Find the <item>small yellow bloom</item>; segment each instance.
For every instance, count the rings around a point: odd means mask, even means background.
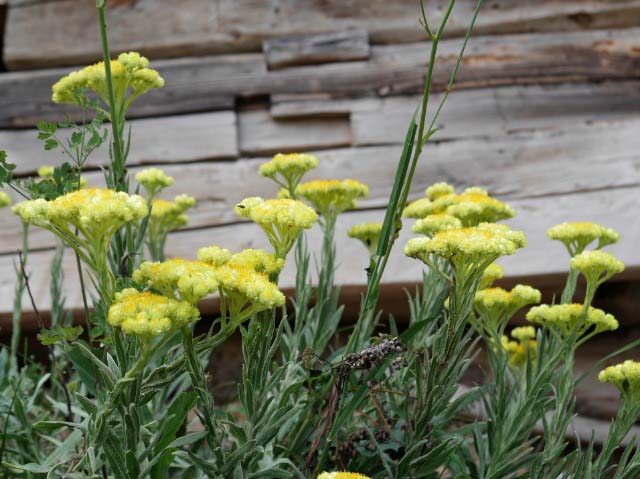
[[[599,373],[598,378],[602,383],[607,382],[616,386],[620,391],[623,398],[630,399],[635,401],[640,400],[640,362],[631,360],[627,360],[620,364],[608,367]]]
[[[585,277],[589,284],[598,285],[609,279],[616,274],[621,273],[625,268],[624,263],[616,259],[612,254],[598,250],[592,251],[585,251],[573,257],[570,262],[572,269],[580,271]]]
[[[445,213],[457,217],[462,222],[463,226],[474,226],[484,222],[495,222],[514,217],[516,213],[511,207],[500,201],[487,195],[485,191],[478,192],[476,189],[469,189],[460,195],[453,194],[440,196],[433,202],[432,209],[434,213]],[[469,194],[469,190],[474,192]]]
[[[521,327],[513,329],[511,334],[517,341],[510,340],[507,336],[502,336],[501,341],[502,348],[509,354],[509,365],[513,370],[523,369],[529,359],[533,365],[536,359],[537,351],[537,342],[534,338],[536,337],[536,330],[532,327]]]
[[[379,223],[366,223],[353,226],[348,231],[348,236],[360,240],[367,248],[372,255],[376,252],[383,224],[378,222]]]
[[[495,281],[504,277],[504,271],[503,267],[496,263],[492,263],[487,267],[483,273],[479,289],[485,289],[491,287]]]
[[[592,222],[565,222],[552,227],[546,232],[550,239],[561,241],[567,248],[572,257],[584,251],[585,248],[594,241],[599,240],[596,249],[600,249],[605,246],[615,243],[619,240],[619,234],[614,230]]]
[[[203,261],[216,268],[221,266],[227,263],[231,259],[232,255],[231,251],[227,249],[219,247],[215,245],[211,245],[211,246],[200,248],[197,253],[197,258],[199,261]]]
[[[425,190],[425,195],[428,199],[433,200],[446,195],[453,194],[455,190],[452,186],[445,182],[440,182],[432,185]]]
[[[474,307],[478,314],[484,326],[495,332],[510,320],[516,312],[525,306],[531,304],[539,303],[541,299],[541,294],[539,290],[525,285],[516,285],[511,291],[507,291],[501,288],[496,287],[480,290],[476,292],[474,300]]]
[[[46,165],[38,168],[37,173],[39,177],[47,179],[53,177],[55,169],[53,166],[46,166]]]
[[[156,168],[149,168],[138,172],[135,176],[135,180],[147,190],[149,197],[153,198],[161,190],[172,185],[174,181],[172,177],[166,175],[163,170]]]
[[[536,306],[530,309],[525,318],[531,322],[544,325],[548,327],[557,327],[566,337],[577,331],[578,339],[590,330],[595,334],[607,331],[616,330],[619,326],[618,322],[613,315],[606,313],[600,309],[589,306],[585,311],[584,305],[575,303],[574,304],[544,305]]]
[[[238,253],[232,254],[226,264],[231,267],[236,268],[250,268],[257,272],[268,276],[280,273],[284,267],[285,263],[284,259],[276,256],[261,249],[244,249]]]
[[[187,195],[180,195],[175,197],[173,202],[156,198],[152,201],[151,216],[149,223],[149,231],[152,236],[159,237],[166,235],[168,233],[188,224],[189,218],[184,212],[195,205],[195,199]]]
[[[246,267],[235,267],[231,265],[223,265],[215,270],[215,276],[223,293],[224,293],[231,317],[241,321],[260,311],[284,305],[285,297],[275,284],[269,281],[267,275],[256,272],[254,268]]]
[[[324,472],[319,475],[317,479],[370,479],[370,478],[361,474],[342,471],[344,472]]]
[[[287,188],[295,189],[305,173],[317,167],[319,163],[318,159],[314,155],[294,153],[286,154],[279,153],[274,156],[272,160],[262,164],[259,169],[260,175],[274,180]],[[283,182],[278,179],[278,175],[282,176]]]
[[[11,203],[11,198],[6,192],[2,191],[0,191],[0,208],[8,207]]]
[[[317,180],[304,183],[298,186],[296,190],[296,194],[309,201],[318,212],[327,219],[335,218],[339,214],[346,210],[355,208],[357,205],[357,199],[368,196],[369,190],[366,185],[358,181],[350,179],[341,181],[337,180]]]
[[[143,340],[180,328],[198,320],[200,316],[198,309],[188,302],[184,301],[178,301],[162,296],[148,292],[140,292],[132,288],[123,290],[115,295],[115,301],[111,306],[108,313],[107,321],[111,326],[121,328],[124,333],[137,335]]]
[[[441,213],[439,214],[433,214],[419,220],[413,225],[412,230],[415,233],[421,233],[431,238],[436,233],[450,229],[461,228],[462,224],[460,220],[454,216]]]
[[[432,212],[432,201],[428,198],[421,198],[410,203],[405,207],[403,211],[402,216],[407,218],[420,219],[424,218]]]
[[[536,329],[532,326],[522,326],[514,328],[511,332],[511,336],[516,339],[522,342],[536,338]]]

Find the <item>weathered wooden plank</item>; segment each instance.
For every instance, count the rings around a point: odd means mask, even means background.
[[[232,111],[218,112],[134,120],[129,123],[132,133],[131,149],[129,153],[128,164],[133,165],[153,163],[196,161],[210,159],[224,160],[239,157],[236,113]],[[42,164],[58,164],[63,157],[59,150],[45,152],[35,130],[0,130],[0,148],[7,152],[8,160],[18,165],[14,173],[22,175],[33,174]],[[108,165],[109,161],[108,145],[105,144],[91,155],[85,166],[91,168]],[[65,139],[69,133],[62,128],[57,134],[60,139]],[[67,157],[63,161],[71,161]]]
[[[621,241],[608,249],[627,264],[627,269],[619,278],[637,279],[640,272],[640,257],[637,251],[636,239],[640,236],[640,225],[635,219],[639,204],[640,186],[601,191],[516,200],[511,202],[518,212],[518,216],[509,222],[515,228],[526,231],[529,245],[515,255],[501,260],[508,277],[533,277],[568,272],[568,255],[560,243],[550,241],[546,236],[546,228],[562,221],[583,220],[596,221],[624,232]],[[213,243],[233,249],[269,247],[264,235],[253,222],[173,233],[167,244],[168,255],[194,258],[197,248]],[[361,222],[380,221],[384,213],[380,209],[347,213],[341,216],[337,224],[336,237],[338,246],[336,282],[340,284],[360,288],[366,283],[365,269],[368,265],[368,254],[362,245],[345,237],[348,227]],[[401,232],[384,277],[385,284],[410,284],[420,281],[422,268],[420,263],[403,256],[401,247],[412,235],[408,222]],[[52,251],[41,251],[30,254],[31,287],[39,309],[46,312],[50,300],[48,272]],[[67,306],[77,310],[81,305],[72,254],[68,254],[65,263]],[[13,275],[5,274],[0,277],[0,317],[7,317],[11,307],[14,283]],[[289,261],[281,278],[282,288],[292,288],[295,279],[293,262]],[[321,244],[321,236],[316,226],[309,236],[309,248],[317,252]],[[10,272],[15,255],[1,255],[0,271]],[[30,309],[25,297],[25,312]]]
[[[357,111],[368,111],[380,109],[381,98],[377,96],[345,97],[337,97],[330,94],[277,94],[270,97],[270,114],[275,119],[293,119],[313,117],[319,118],[335,116],[345,116]]]
[[[256,54],[228,55],[156,62],[155,65],[166,79],[166,87],[138,101],[156,114],[172,112],[175,105],[184,97],[199,110],[198,99],[208,102],[211,95],[218,98],[251,97],[256,95],[326,93],[342,95],[377,93],[420,92],[423,86],[428,45],[424,43],[372,47],[370,60],[295,67],[281,70],[267,71],[261,56]],[[523,84],[577,82],[588,80],[622,80],[640,77],[640,28],[615,31],[595,31],[534,35],[512,35],[473,38],[458,76],[457,88]],[[63,73],[59,70],[54,71],[20,72],[0,75],[0,127],[33,125],[35,111],[50,103],[50,87]],[[433,81],[433,91],[445,90],[461,44],[461,39],[442,41]],[[170,103],[162,105],[168,97]],[[180,112],[188,107],[181,105]]]
[[[273,70],[292,66],[368,59],[370,53],[369,38],[366,30],[352,29],[344,31],[312,35],[298,35],[263,40],[263,50],[268,68]]]
[[[530,131],[526,129],[508,134],[429,143],[424,153],[424,158],[414,177],[414,192],[417,197],[432,182],[444,180],[458,186],[479,185],[509,202],[530,197],[570,194],[577,191],[605,190],[611,188],[640,185],[640,138],[637,134],[640,123],[640,117],[580,124],[576,121],[571,128],[553,128]],[[258,166],[266,157],[228,162],[207,162],[163,166],[164,170],[175,179],[175,185],[165,192],[167,197],[184,192],[194,195],[199,203],[190,214],[192,227],[200,228],[239,221],[232,210],[234,205],[246,196],[258,195],[268,197],[275,195],[278,188],[271,182],[257,175]],[[359,203],[364,209],[386,206],[401,145],[395,145],[317,151],[321,166],[309,174],[309,178],[330,178],[338,176],[358,178],[370,186],[371,196]],[[0,253],[14,251],[19,241],[20,225],[7,210],[0,210]],[[32,246],[38,248],[52,247],[49,234],[36,230],[31,234]],[[103,185],[101,172],[93,172],[86,175],[91,185]],[[137,166],[130,171],[135,174]]]
[[[288,151],[304,151],[331,148],[350,145],[352,141],[352,136],[348,117],[326,119],[292,120],[275,120],[270,115],[267,108],[239,112],[238,119],[240,151],[247,155],[262,155]]]
[[[107,11],[113,50],[139,49],[156,58],[228,52],[258,51],[264,39],[289,35],[316,34],[354,29],[367,30],[374,43],[406,43],[424,39],[424,33],[418,25],[419,7],[415,0],[376,0],[363,3],[334,0],[319,2],[312,0],[284,3],[273,0],[258,2],[251,0],[223,0],[214,3],[206,0],[186,0],[178,3],[166,0],[153,2],[119,2]],[[99,57],[101,53],[95,6],[90,2],[63,0],[54,2],[27,2],[11,5],[6,33],[5,58],[10,69],[33,68],[89,62]],[[604,0],[530,1],[495,0],[486,4],[477,22],[476,34],[560,31],[637,26],[640,18],[640,1],[630,0],[623,3]],[[475,0],[459,0],[444,35],[461,37],[466,30],[476,4]],[[430,24],[437,26],[449,1],[438,0],[427,4]]]

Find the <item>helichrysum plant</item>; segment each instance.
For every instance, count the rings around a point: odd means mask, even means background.
[[[39,123],[38,136],[45,149],[59,149],[68,161],[59,166],[43,165],[34,178],[16,178],[4,152],[0,152],[0,182],[17,200],[0,191],[0,207],[10,206],[22,228],[22,250],[14,268],[17,276],[11,344],[0,349],[0,458],[2,477],[97,478],[205,478],[414,479],[450,477],[475,479],[636,478],[640,473],[640,456],[635,439],[622,449],[621,444],[640,414],[640,363],[631,360],[602,369],[598,379],[619,389],[622,404],[601,447],[567,439],[575,409],[577,383],[572,370],[576,350],[596,335],[619,329],[615,316],[591,305],[601,285],[624,270],[624,264],[602,248],[619,241],[618,232],[594,223],[565,223],[549,228],[548,238],[562,242],[569,254],[567,283],[560,298],[545,304],[537,288],[520,284],[508,290],[494,284],[506,274],[497,261],[526,247],[526,235],[502,223],[517,214],[511,207],[477,185],[459,190],[442,181],[429,186],[422,197],[409,202],[411,185],[423,147],[435,133],[438,116],[450,92],[482,0],[478,2],[447,89],[432,118],[426,118],[436,61],[428,64],[423,97],[410,122],[387,209],[378,222],[350,225],[347,236],[364,244],[369,261],[362,273],[366,286],[354,325],[341,324],[340,289],[335,285],[336,249],[348,238],[336,237],[336,225],[370,193],[367,185],[356,179],[304,179],[321,161],[309,153],[277,154],[256,172],[274,185],[273,198],[247,197],[233,208],[240,219],[255,223],[265,235],[269,249],[229,250],[230,245],[204,244],[188,258],[167,257],[165,247],[169,233],[188,225],[195,199],[183,193],[166,200],[168,191],[186,189],[158,167],[128,174],[129,136],[125,127],[127,110],[138,97],[165,84],[144,56],[132,51],[110,59],[103,1],[97,1],[104,60],[64,76],[53,87],[52,101],[78,106],[83,122]],[[51,325],[37,336],[48,352],[48,365],[31,362],[19,346],[23,298],[29,290],[29,231],[37,227],[55,234],[56,250],[51,266]],[[424,267],[421,285],[409,298],[410,318],[403,328],[377,308],[382,277],[401,228],[411,219],[414,237],[402,246],[406,255]],[[241,336],[243,361],[236,400],[225,404],[214,402],[208,371],[218,366],[211,355],[236,333]],[[82,327],[64,310],[62,260],[66,247],[75,254],[85,314]],[[110,163],[105,169],[106,189],[88,185],[82,174],[85,161],[105,141],[110,142]],[[438,25],[432,25],[423,4],[420,18],[434,58],[455,3],[449,1]],[[459,385],[471,363],[486,357],[483,378],[472,388]],[[295,292],[288,299],[278,284],[286,262],[296,270]],[[317,227],[324,238],[318,251],[308,251],[306,234]],[[219,307],[214,317],[201,316],[202,301],[215,298]],[[582,275],[586,284],[585,295],[576,298],[576,283]],[[513,318],[521,312],[529,323],[514,327]],[[101,124],[110,119],[110,132]]]

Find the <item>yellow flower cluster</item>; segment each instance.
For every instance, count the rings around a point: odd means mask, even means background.
[[[231,316],[242,320],[260,311],[284,305],[285,297],[275,284],[270,281],[266,274],[256,272],[255,267],[238,267],[231,264],[227,264],[215,269],[216,277],[220,288],[224,293]]]
[[[74,247],[83,241],[73,241],[75,235],[71,230],[76,227],[84,239],[92,245],[100,244],[105,245],[113,234],[127,222],[140,220],[146,216],[148,212],[146,201],[138,195],[132,195],[107,189],[91,188],[68,193],[51,201],[40,199],[24,201],[15,205],[13,212],[21,217],[24,222],[48,229],[57,234]]]
[[[491,287],[495,281],[504,277],[504,269],[500,265],[496,263],[492,263],[484,270],[479,288],[484,289]]]
[[[133,334],[145,340],[157,335],[180,328],[198,320],[200,316],[198,309],[188,302],[184,301],[179,301],[148,292],[140,292],[132,288],[127,288],[116,294],[115,301],[111,306],[108,313],[107,320],[111,326],[120,328],[126,334]]]
[[[462,266],[466,261],[484,263],[493,261],[501,256],[514,254],[517,249],[525,246],[526,242],[524,233],[511,230],[508,226],[489,223],[483,223],[476,227],[453,229],[446,230],[435,234],[433,238],[414,238],[408,241],[404,251],[407,256],[420,259],[427,258],[429,254],[435,254]]]
[[[539,303],[541,299],[541,294],[539,290],[525,285],[516,285],[510,292],[498,287],[483,289],[476,292],[474,300],[474,307],[486,326],[495,331],[511,319],[514,314],[523,307],[527,305]]]
[[[152,89],[164,87],[164,81],[157,71],[149,68],[149,60],[135,52],[120,54],[117,60],[110,60],[110,66],[113,83],[113,87],[116,103],[124,105],[125,110],[136,97]],[[106,75],[104,62],[101,62],[88,66],[79,71],[74,71],[59,80],[52,87],[52,101],[56,103],[81,104],[87,101],[83,93],[87,90],[92,90],[104,101],[108,104],[108,95]],[[130,88],[132,92],[127,98],[127,93]]]
[[[515,216],[515,212],[511,207],[500,201],[489,196],[484,189],[477,187],[468,188],[460,194],[456,194],[451,186],[445,183],[437,183],[426,189],[426,196],[409,204],[404,210],[403,216],[411,218],[421,219],[433,214],[444,214],[456,217],[464,226],[475,226],[483,222],[496,222]]]
[[[640,400],[640,362],[631,360],[627,360],[622,363],[608,367],[599,373],[598,378],[602,383],[606,382],[615,385],[620,391],[623,398],[635,400]]]
[[[415,233],[420,233],[425,235],[431,237],[438,232],[456,228],[462,228],[462,222],[457,217],[442,213],[437,214],[432,214],[420,219],[413,225],[412,230]]]
[[[575,256],[570,260],[571,268],[580,271],[585,277],[588,283],[595,285],[599,285],[613,276],[624,271],[624,263],[616,259],[612,254],[598,250],[585,251]]]
[[[274,156],[272,160],[261,165],[259,169],[259,175],[272,179],[283,186],[294,190],[305,173],[317,167],[319,163],[318,159],[314,155],[297,153],[285,154],[279,153]],[[282,183],[278,178],[278,173],[284,179]]]
[[[319,475],[317,479],[370,479],[370,478],[361,474],[348,472],[324,472]]]
[[[428,187],[425,191],[425,195],[427,199],[434,200],[442,196],[443,196],[455,193],[454,187],[445,182],[438,182]]]
[[[355,225],[348,230],[348,236],[352,238],[360,240],[367,248],[372,255],[376,252],[383,224],[378,222],[379,223],[367,223]]]
[[[231,259],[232,255],[231,251],[227,249],[214,245],[211,246],[200,248],[197,253],[197,259],[210,265],[216,268],[221,266],[227,263]]]
[[[238,253],[233,254],[227,249],[221,248],[215,245],[200,248],[197,254],[198,260],[202,261],[216,268],[226,265],[235,268],[249,268],[258,273],[268,275],[280,273],[284,267],[284,259],[278,257],[261,249],[245,249]]]
[[[503,348],[509,355],[509,364],[512,369],[522,369],[527,362],[528,357],[532,363],[535,362],[537,349],[536,333],[535,328],[528,326],[524,327],[517,327],[512,330],[511,335],[516,341],[511,340],[506,336],[502,336],[501,343]]]
[[[55,168],[52,166],[45,165],[38,168],[37,173],[39,177],[47,179],[53,177],[54,175]]]
[[[173,299],[185,301],[195,305],[204,297],[215,292],[218,286],[214,270],[209,264],[199,261],[189,261],[178,258],[174,258],[161,262],[143,262],[138,269],[133,273],[132,278],[134,282],[147,287]]]
[[[6,192],[2,191],[0,191],[0,208],[8,207],[11,203],[11,198]]]
[[[619,234],[614,230],[592,222],[566,222],[554,226],[547,231],[547,234],[550,239],[561,241],[567,248],[571,256],[581,253],[589,245],[596,240],[599,240],[596,249],[600,249],[605,246],[615,243],[619,240]]]
[[[152,201],[151,216],[149,224],[149,229],[151,234],[161,236],[182,226],[187,225],[189,220],[185,212],[195,205],[195,198],[184,194],[175,197],[173,202],[160,199],[156,199]]]
[[[336,216],[346,210],[355,208],[357,204],[357,199],[368,196],[369,190],[366,185],[356,180],[348,179],[344,180],[317,180],[304,183],[298,186],[295,193],[310,202],[320,214],[327,219],[335,219]]]
[[[173,178],[165,174],[163,170],[156,168],[149,168],[138,172],[135,176],[135,180],[145,188],[150,198],[152,198],[160,191],[164,188],[171,186],[174,182]]]
[[[526,317],[527,321],[544,325],[548,327],[552,326],[558,328],[563,335],[569,336],[577,331],[577,337],[579,338],[593,328],[591,335],[600,333],[606,331],[616,330],[619,326],[618,322],[613,315],[606,313],[600,309],[589,306],[585,311],[584,304],[575,304],[542,305],[531,308]]]
[[[298,235],[302,230],[311,228],[318,218],[314,210],[300,201],[288,199],[276,199],[264,200],[258,197],[251,197],[244,200],[233,209],[238,216],[249,218],[260,226],[266,234],[278,257],[285,258],[295,241]]]

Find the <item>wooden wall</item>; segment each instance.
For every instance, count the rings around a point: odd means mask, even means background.
[[[161,165],[177,180],[167,196],[187,192],[199,200],[188,227],[170,236],[169,254],[193,257],[198,247],[212,243],[234,248],[267,245],[257,228],[236,218],[231,207],[247,195],[275,195],[276,187],[257,175],[257,166],[276,152],[311,151],[322,160],[311,178],[354,177],[370,184],[371,196],[341,218],[337,231],[340,269],[336,278],[345,288],[345,301],[356,303],[365,280],[366,251],[345,235],[350,224],[381,219],[406,128],[423,84],[429,47],[419,26],[418,0],[263,0],[121,0],[110,2],[109,34],[114,52],[135,49],[150,57],[166,81],[166,87],[138,101],[131,111],[134,145],[130,155],[131,172],[148,165]],[[638,311],[637,281],[640,273],[640,222],[640,0],[486,0],[452,94],[416,174],[413,197],[420,197],[425,187],[436,181],[449,181],[457,186],[480,185],[518,209],[511,226],[527,231],[530,247],[503,261],[510,283],[524,278],[541,285],[567,271],[568,259],[562,245],[548,241],[545,229],[564,220],[592,220],[620,230],[623,240],[610,249],[629,266],[609,295],[631,333]],[[6,6],[0,1],[0,16],[7,7],[2,60],[9,72],[0,74],[0,144],[21,175],[32,175],[40,164],[55,164],[60,158],[39,148],[34,127],[37,119],[58,119],[75,111],[50,103],[50,86],[75,65],[99,60],[100,46],[93,0],[10,0]],[[6,329],[13,296],[13,269],[20,231],[18,223],[6,209],[0,215],[0,326]],[[444,91],[476,1],[459,0],[437,57],[434,105]],[[420,280],[420,263],[402,257],[401,246],[411,234],[407,223],[386,274],[383,306],[392,309],[403,298],[402,287]],[[39,309],[47,311],[49,298],[47,273],[54,243],[48,233],[31,231],[30,282]],[[71,254],[66,256],[67,305],[75,309],[81,305]],[[108,162],[107,151],[99,151],[91,161],[87,178],[95,186],[102,183],[99,167]],[[432,24],[437,24],[447,1],[426,1]],[[282,278],[286,289],[294,283],[290,267]],[[319,245],[318,231],[313,231],[310,245]],[[212,301],[204,310],[216,309]]]

